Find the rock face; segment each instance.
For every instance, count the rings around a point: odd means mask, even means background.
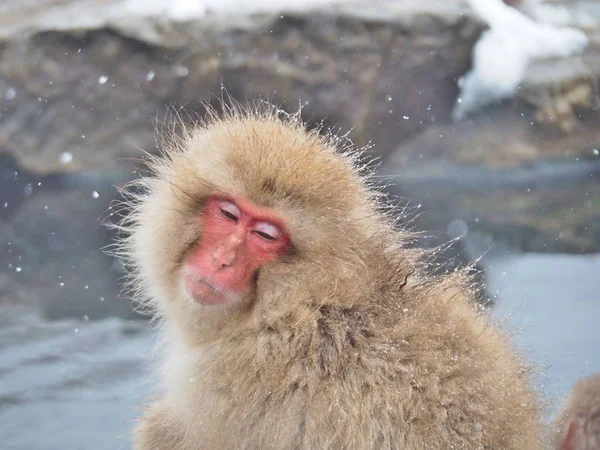
[[[117,192],[113,187],[133,178],[141,149],[155,150],[154,121],[165,119],[169,105],[203,113],[198,99],[220,94],[222,84],[234,99],[265,97],[291,111],[302,105],[305,117],[349,131],[357,145],[376,144],[372,151],[383,159],[382,171],[394,177],[393,191],[424,206],[426,220],[416,222],[419,227],[444,231],[457,220],[488,235],[520,241],[519,245],[538,250],[596,251],[599,239],[598,168],[598,98],[595,89],[599,39],[591,34],[593,42],[587,55],[586,76],[580,69],[551,82],[533,71],[520,99],[454,125],[449,117],[457,91],[456,81],[469,67],[471,49],[483,27],[460,1],[405,2],[385,1],[324,7],[314,11],[238,16],[215,14],[183,23],[125,13],[123,0],[61,2],[46,0],[31,7],[30,2],[14,2],[0,9],[0,221],[0,281],[0,302],[45,301],[48,311],[62,310],[82,314],[124,313],[124,301],[117,298],[118,267],[98,250],[110,240],[109,233],[97,224]],[[566,99],[573,113],[572,133],[560,130],[549,117]],[[569,94],[568,82],[587,91],[582,95]],[[568,189],[559,188],[556,180],[568,179]]]
[[[578,131],[569,134],[533,122],[530,109],[519,106],[504,105],[491,111],[483,112],[473,119],[457,124],[433,125],[419,135],[400,144],[385,160],[383,170],[393,181],[392,191],[423,206],[417,224],[420,229],[444,229],[459,220],[464,233],[484,234],[484,243],[475,253],[489,250],[495,240],[526,251],[584,253],[597,252],[600,247],[600,137],[594,130],[600,129],[600,120],[594,116],[581,116],[576,126]]]
[[[382,153],[396,145],[400,136],[410,136],[429,124],[448,117],[450,106],[446,100],[456,95],[456,79],[468,66],[471,47],[481,28],[456,5],[440,15],[427,10],[397,11],[382,4],[381,8],[352,14],[334,9],[296,15],[271,15],[230,19],[209,17],[187,23],[149,22],[145,19],[88,29],[23,31],[18,30],[6,40],[2,55],[4,63],[0,72],[4,121],[0,131],[0,144],[3,150],[16,155],[21,166],[39,172],[114,168],[116,159],[138,154],[135,147],[154,148],[152,118],[163,118],[166,104],[200,110],[198,99],[220,93],[221,83],[235,99],[267,97],[291,110],[306,105],[306,115],[346,130],[353,128],[353,137],[361,145],[373,140]],[[63,152],[71,152],[73,159],[67,167],[60,162]],[[368,11],[389,19],[369,18]]]

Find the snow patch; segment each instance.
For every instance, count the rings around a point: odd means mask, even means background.
[[[540,0],[528,0],[523,7],[523,11],[533,18],[537,22],[559,26],[570,26],[586,28],[596,28],[599,24],[592,16],[581,11],[571,10],[564,5],[549,5],[545,4]]]
[[[125,4],[125,11],[137,16],[163,16],[178,21],[190,20],[195,18],[202,17],[206,14],[206,9],[205,2],[200,0],[128,0]]]
[[[581,30],[536,22],[518,10],[506,5],[500,0],[468,0],[475,12],[491,27],[485,31],[475,45],[473,53],[473,67],[459,83],[460,92],[454,107],[453,114],[454,120],[460,120],[470,113],[482,107],[514,96],[531,61],[554,57],[565,57],[582,52],[588,43],[588,38]],[[552,6],[544,5],[546,10]]]
[[[283,2],[279,0],[264,0],[251,2],[243,0],[127,0],[125,4],[125,10],[133,15],[155,17],[162,17],[177,21],[184,21],[202,17],[210,13],[215,13],[219,14],[226,13],[244,14],[277,12],[282,11],[295,11],[306,10],[320,6],[333,4],[358,2],[363,0],[299,0]]]

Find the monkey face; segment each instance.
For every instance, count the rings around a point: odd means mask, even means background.
[[[254,275],[263,265],[276,260],[284,254],[290,243],[286,228],[281,218],[267,208],[260,208],[249,201],[239,197],[235,198],[218,196],[211,196],[206,205],[202,215],[203,230],[201,239],[190,251],[183,261],[182,282],[186,294],[198,304],[207,305],[235,303],[252,291]]]
[[[271,114],[257,111],[210,122],[204,126],[187,130],[182,139],[169,142],[163,156],[150,161],[153,175],[140,181],[143,193],[133,198],[133,212],[125,221],[123,228],[130,233],[123,245],[136,295],[142,306],[147,306],[161,315],[194,328],[245,309],[250,305],[262,305],[267,309],[289,304],[311,296],[305,293],[298,295],[291,292],[311,288],[313,279],[334,280],[340,277],[353,277],[354,268],[361,265],[357,244],[371,238],[378,226],[361,178],[354,171],[355,159],[336,150],[337,143],[307,132],[298,124]],[[345,262],[336,266],[329,263],[333,260]],[[325,286],[338,286],[328,282]]]

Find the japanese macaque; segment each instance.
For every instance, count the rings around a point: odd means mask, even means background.
[[[345,139],[316,131],[307,131],[299,118],[265,107],[228,106],[168,141],[163,155],[152,159],[153,174],[138,181],[130,205],[132,212],[121,225],[128,235],[120,246],[129,263],[136,296],[155,311],[162,335],[160,373],[164,379],[164,393],[145,411],[134,432],[135,450],[266,449],[540,449],[539,401],[529,387],[528,371],[511,348],[506,335],[492,325],[473,299],[474,291],[465,272],[430,278],[424,268],[433,254],[410,248],[413,235],[399,228],[356,151]]]
[[[557,450],[600,450],[600,373],[580,380],[576,383],[565,404],[555,422],[555,433],[553,444],[553,448]]]

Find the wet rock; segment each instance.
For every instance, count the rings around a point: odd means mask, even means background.
[[[408,141],[401,144],[389,155],[384,164],[384,173],[390,177],[390,191],[423,205],[421,214],[417,219],[417,228],[444,230],[446,225],[456,220],[464,221],[469,231],[483,233],[488,243],[479,250],[484,252],[501,242],[525,251],[583,253],[597,252],[600,247],[600,173],[600,143],[596,130],[600,123],[600,118],[594,114],[582,119],[579,125],[582,129],[576,133],[565,134],[559,130],[545,128],[532,122],[530,111],[521,106],[505,105],[458,124],[434,126]]]
[[[89,317],[94,319],[110,315],[127,315],[131,309],[126,300],[119,297],[119,288],[115,278],[122,275],[114,261],[103,253],[102,249],[110,239],[108,230],[101,226],[105,215],[104,205],[109,194],[105,191],[95,191],[88,188],[54,193],[42,192],[38,194],[33,193],[0,229],[0,266],[3,274],[0,278],[0,304],[10,304],[35,309],[41,306],[41,312],[47,317]]]

